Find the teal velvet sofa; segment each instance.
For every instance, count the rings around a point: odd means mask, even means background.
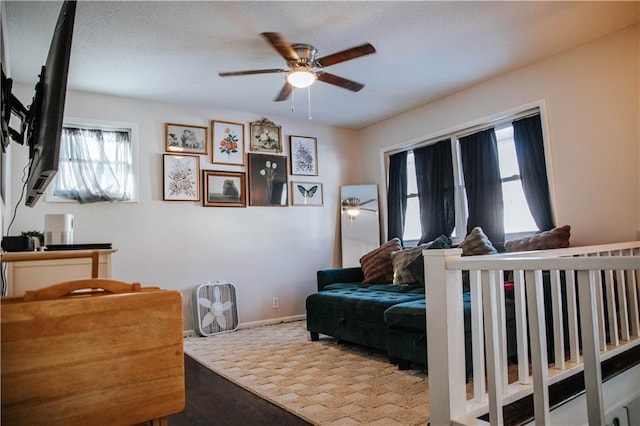
[[[419,368],[423,369],[427,367],[426,316],[426,303],[423,285],[363,284],[363,270],[359,267],[350,268],[321,270],[317,272],[318,291],[306,298],[307,326],[312,341],[318,341],[320,334],[331,336],[341,341],[353,343],[386,353],[391,363],[398,365],[399,369]],[[466,373],[470,375],[472,368],[472,358],[470,340],[470,295],[466,291],[463,296],[465,335],[468,344],[465,345]],[[509,292],[506,297],[508,356],[515,355],[515,326],[513,300]]]

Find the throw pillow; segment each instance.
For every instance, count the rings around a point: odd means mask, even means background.
[[[415,278],[417,282],[424,286],[425,285],[424,270],[424,258],[420,253],[408,266],[408,268],[411,272]],[[426,249],[444,249],[451,248],[452,243],[450,238],[444,235],[442,235],[435,240],[429,243],[425,244]]]
[[[569,247],[570,229],[569,224],[561,227],[557,227],[551,230],[542,232],[531,236],[505,242],[505,248],[507,252],[529,251],[536,250],[543,250]]]
[[[394,238],[381,246],[364,255],[360,258],[360,262],[364,275],[363,284],[377,283],[393,283],[393,267],[391,257],[391,253],[402,249],[401,243],[399,238]]]
[[[480,227],[475,227],[459,246],[463,250],[462,256],[484,255],[497,253],[497,251],[489,239]]]
[[[393,276],[393,284],[402,284],[404,285],[417,283],[418,281],[413,273],[408,267],[417,257],[422,257],[422,251],[428,247],[427,243],[416,247],[407,248],[400,251],[396,251],[391,254],[394,275]]]

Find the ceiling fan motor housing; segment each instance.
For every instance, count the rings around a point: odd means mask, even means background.
[[[296,53],[300,59],[300,61],[291,61],[289,65],[291,66],[296,65],[308,65],[313,66],[316,59],[317,54],[317,50],[314,46],[307,44],[301,43],[291,44],[291,47]]]

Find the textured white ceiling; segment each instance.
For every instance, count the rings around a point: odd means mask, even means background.
[[[368,41],[376,47],[378,53],[327,67],[325,71],[366,84],[358,94],[319,81],[311,87],[313,121],[337,126],[359,128],[419,106],[477,83],[621,29],[640,21],[640,2],[588,2],[524,1],[518,2],[352,1],[239,1],[233,2],[211,1],[83,1],[78,3],[68,87],[72,89],[209,108],[254,112],[261,116],[277,115],[305,119],[307,115],[307,90],[296,90],[296,111],[291,111],[291,101],[273,102],[283,84],[283,73],[221,78],[217,72],[285,67],[285,62],[261,36],[260,32],[279,32],[287,41],[313,44],[321,57]],[[40,68],[44,63],[61,2],[4,1],[7,26],[10,70],[15,81],[35,84]]]

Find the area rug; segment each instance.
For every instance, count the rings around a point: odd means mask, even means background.
[[[389,363],[385,355],[354,345],[339,343],[333,338],[322,336],[319,342],[312,342],[306,328],[306,320],[246,329],[205,337],[189,337],[184,340],[184,352],[211,370],[263,398],[316,425],[427,425],[429,413],[426,372],[418,370],[399,371],[396,366]]]

